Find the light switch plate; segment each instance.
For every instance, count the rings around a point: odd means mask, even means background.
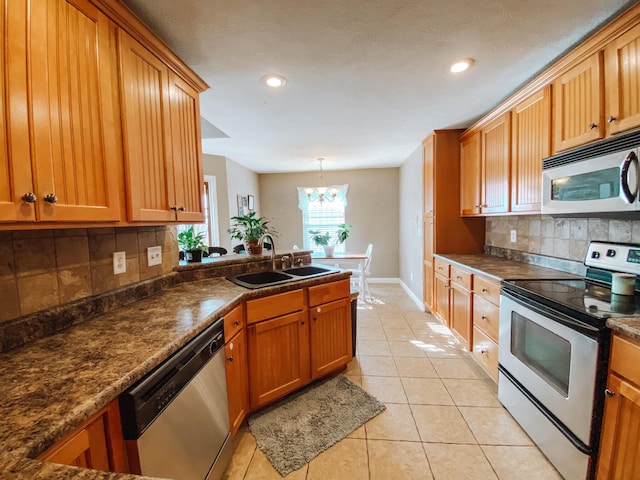
[[[514,229],[513,228],[510,232],[510,240],[513,244],[514,243],[517,241],[517,231]]]
[[[147,252],[148,262],[148,266],[153,266],[162,264],[162,246],[155,246],[153,247],[148,247]]]
[[[114,275],[121,274],[126,272],[126,252],[113,252],[113,271]]]

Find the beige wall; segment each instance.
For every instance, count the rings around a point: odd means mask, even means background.
[[[399,175],[399,275],[402,281],[418,299],[423,299],[423,243],[422,220],[422,161],[423,157],[421,144],[405,161],[400,168]]]
[[[144,280],[160,276],[171,271],[178,262],[178,251],[175,225],[155,227],[138,227],[13,231],[0,232],[0,322]],[[126,251],[127,269],[125,274],[113,275],[112,253],[116,251]],[[163,264],[151,267],[147,266],[147,247],[162,245]]]
[[[399,255],[398,228],[399,198],[399,168],[376,169],[325,171],[325,185],[340,184],[349,184],[349,191],[347,197],[346,222],[353,225],[350,238],[346,242],[347,251],[364,251],[370,242],[374,245],[371,268],[373,277],[398,277],[399,273],[398,259]],[[260,174],[259,185],[262,216],[270,217],[281,235],[276,240],[276,248],[290,248],[295,244],[303,246],[302,215],[298,205],[297,186],[317,186],[319,182],[318,171],[298,173]]]
[[[518,216],[488,217],[486,225],[486,244],[492,246],[549,256],[583,262],[589,240],[595,240],[640,243],[640,220],[628,220],[593,218],[555,218],[543,215],[533,215],[531,216]],[[510,232],[513,228],[517,231],[516,242],[510,242]]]

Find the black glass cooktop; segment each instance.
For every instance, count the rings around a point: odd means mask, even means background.
[[[513,280],[502,283],[507,290],[514,290],[522,295],[537,298],[550,307],[562,306],[564,311],[569,314],[576,312],[583,316],[604,320],[610,317],[617,317],[640,316],[640,297],[637,293],[633,296],[613,295],[609,285],[587,279],[574,280],[564,279],[554,280]],[[510,289],[509,285],[516,287]]]

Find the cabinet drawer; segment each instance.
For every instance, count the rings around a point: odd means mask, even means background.
[[[456,284],[468,290],[472,289],[471,288],[472,282],[472,274],[465,270],[454,266],[450,266],[450,272],[451,282]]]
[[[481,331],[475,327],[473,329],[473,348],[472,353],[477,362],[497,381],[498,377],[498,345]]]
[[[487,301],[480,296],[474,294],[473,315],[473,323],[474,327],[478,327],[494,341],[498,342],[499,322],[499,307]]]
[[[246,302],[247,318],[247,325],[264,320],[283,315],[304,309],[304,297],[303,290],[296,290],[249,301]]]
[[[500,284],[489,280],[484,277],[475,274],[474,283],[474,293],[478,295],[497,306],[499,306]]]
[[[637,385],[640,385],[640,369],[637,368],[640,363],[640,341],[625,337],[613,335],[612,342],[610,370],[614,371]]]
[[[243,305],[239,305],[230,312],[224,316],[224,335],[226,342],[230,339],[239,331],[243,328],[244,324],[243,314],[244,312]]]
[[[449,276],[450,268],[450,264],[443,260],[438,258],[434,258],[434,272],[438,274],[448,278]]]
[[[340,281],[313,286],[308,288],[309,298],[309,305],[310,307],[347,297],[350,295],[350,279],[340,280]]]

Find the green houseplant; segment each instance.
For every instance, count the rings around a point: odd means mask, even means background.
[[[246,244],[247,249],[250,254],[262,254],[262,246],[258,244],[259,239],[265,234],[269,234],[277,238],[278,234],[274,227],[269,224],[270,220],[263,217],[258,217],[256,212],[250,212],[245,215],[235,216],[231,217],[233,224],[227,231],[233,239],[239,240]]]
[[[321,246],[324,248],[326,257],[333,257],[335,246],[344,242],[349,237],[352,226],[346,223],[342,223],[337,226],[336,237],[332,242],[330,232],[322,232],[319,230],[309,230],[312,240],[317,246]]]
[[[196,233],[193,226],[190,226],[178,234],[178,243],[184,252],[185,254],[185,260],[193,262],[200,262],[202,259],[202,252],[207,249],[207,245],[204,242],[204,233]]]

